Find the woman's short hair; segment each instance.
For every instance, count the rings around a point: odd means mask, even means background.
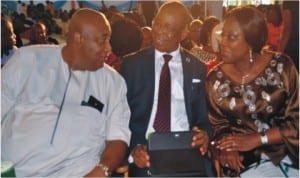
[[[236,19],[240,26],[245,36],[245,39],[248,44],[252,47],[253,52],[260,53],[261,49],[265,45],[267,40],[268,34],[267,26],[264,14],[260,11],[254,7],[250,6],[240,6],[242,7],[237,7],[231,10],[226,14],[225,19],[230,18],[228,17],[233,17]]]
[[[210,39],[213,28],[221,22],[217,17],[213,16],[208,16],[210,17],[206,17],[208,18],[204,20],[200,34],[200,39],[199,39],[201,44],[205,45],[209,45],[210,43]]]
[[[112,32],[110,40],[111,47],[114,54],[120,57],[124,56],[125,55],[136,51],[140,49],[142,42],[143,38],[141,29],[140,28],[136,22],[128,18],[122,18],[114,22],[111,26]]]

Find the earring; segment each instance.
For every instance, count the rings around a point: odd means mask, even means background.
[[[253,63],[253,58],[252,49],[250,49],[249,52],[249,59],[250,63]]]

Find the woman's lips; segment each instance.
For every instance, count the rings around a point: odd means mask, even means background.
[[[221,52],[221,56],[224,57],[228,57],[230,54],[229,50],[227,50],[221,49],[220,52]]]

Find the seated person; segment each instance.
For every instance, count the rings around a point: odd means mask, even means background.
[[[191,53],[195,55],[197,57],[202,60],[206,63],[212,60],[214,60],[218,57],[216,52],[214,50],[212,44],[212,32],[214,27],[220,23],[220,20],[218,19],[214,16],[211,16],[204,20],[204,21],[200,34],[200,38],[199,40],[202,45],[203,46],[197,47],[199,46],[195,46],[191,49]]]
[[[10,58],[15,52],[17,50],[16,43],[16,35],[14,34],[13,27],[12,23],[10,21],[3,17],[2,19],[1,17],[1,67],[3,67]]]
[[[130,127],[132,134],[129,148],[133,163],[129,165],[129,175],[142,177],[149,176],[150,161],[151,159],[148,153],[147,140],[150,133],[155,132],[186,131],[192,130],[196,132],[190,144],[199,150],[199,156],[207,153],[209,138],[211,131],[207,114],[205,95],[205,81],[206,71],[205,64],[199,61],[197,58],[181,47],[180,43],[186,36],[188,32],[188,26],[192,18],[187,8],[180,1],[168,1],[161,6],[153,21],[152,28],[153,46],[125,56],[121,66],[120,71],[126,82],[128,90],[127,95],[128,102],[131,110]],[[214,176],[212,165],[210,160],[205,158],[205,168],[207,176]]]
[[[189,28],[189,33],[188,37],[192,42],[194,47],[195,46],[200,46],[202,45],[200,41],[200,34],[203,24],[203,22],[202,21],[198,19],[195,19],[190,23]]]
[[[266,22],[264,16],[259,10],[254,7],[248,6],[240,6],[233,9],[227,13],[222,30],[220,44],[219,46],[222,59],[222,63],[214,68],[207,76],[206,84],[209,118],[214,130],[214,135],[217,152],[216,157],[222,167],[222,176],[239,177],[299,177],[299,76],[295,66],[291,58],[283,54],[271,52],[261,52],[262,48],[266,43],[268,34]]]
[[[109,42],[111,31],[109,23],[104,14],[94,10],[86,9],[81,9],[74,14],[70,22],[68,38],[65,46],[51,45],[35,45],[23,47],[18,50],[2,70],[1,101],[1,161],[9,161],[13,163],[15,171],[17,177],[108,177],[121,163],[125,157],[130,137],[129,122],[130,112],[126,97],[127,90],[124,79],[115,71],[104,63],[111,51],[111,47]]]
[[[266,14],[268,33],[268,37],[267,44],[269,48],[269,50],[277,51],[278,45],[280,40],[280,36],[282,31],[283,26],[282,23],[282,17],[281,10],[279,5],[270,5],[267,10]]]
[[[111,54],[106,62],[106,63],[110,65],[118,71],[122,62],[121,58],[127,54],[137,51],[140,49],[142,41],[142,33],[139,26],[138,26],[136,22],[126,17],[124,17],[114,22],[111,26],[112,32],[110,41],[113,53]]]
[[[35,24],[34,24],[31,29],[30,41],[28,45],[39,44],[59,44],[59,42],[54,38],[47,36],[47,31],[46,27],[43,23],[39,22]]]

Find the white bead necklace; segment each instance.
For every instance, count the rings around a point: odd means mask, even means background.
[[[244,86],[247,78],[249,77],[249,73],[246,74],[242,76],[241,87],[241,88],[244,93],[245,89],[244,90],[245,87]]]

